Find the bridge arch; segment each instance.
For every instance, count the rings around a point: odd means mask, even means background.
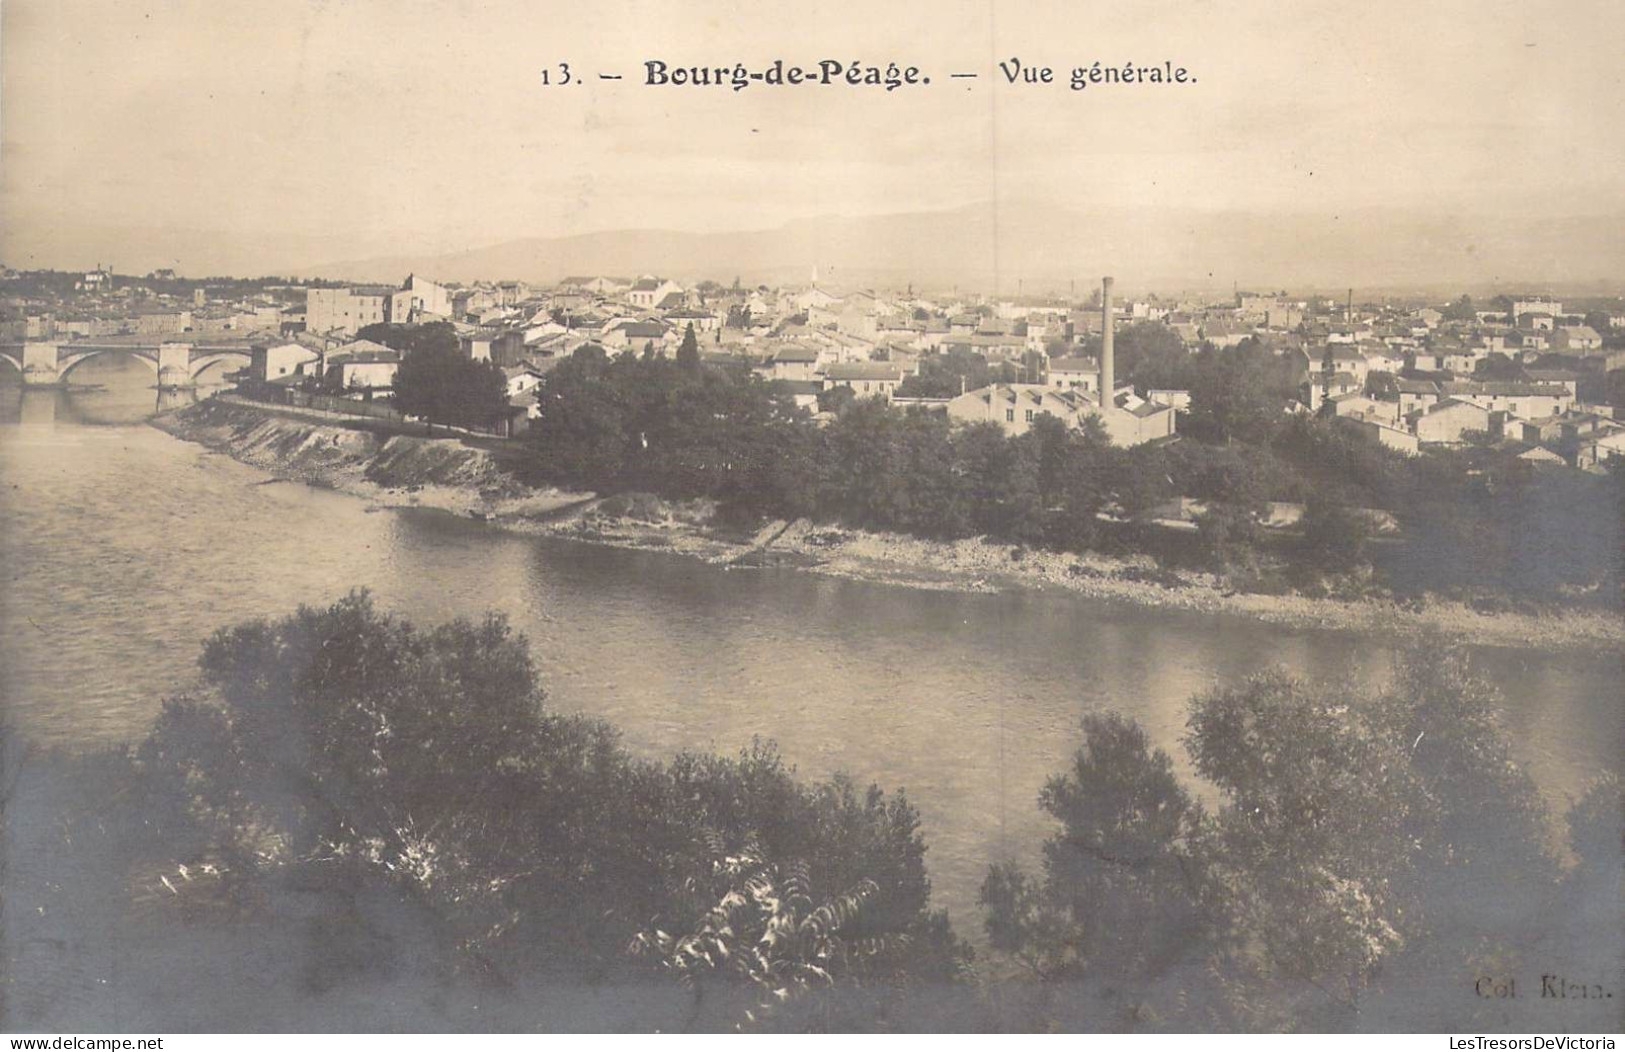
[[[252,363],[252,357],[249,352],[238,350],[223,350],[208,353],[192,361],[189,366],[189,374],[194,380],[210,367],[225,362],[236,362],[245,366]]]
[[[23,372],[22,364],[19,358],[9,353],[0,352],[0,360],[10,365],[20,376]]]
[[[104,355],[119,354],[138,359],[144,363],[156,375],[159,371],[159,365],[155,356],[142,350],[110,347],[89,350],[81,353],[65,353],[58,358],[57,382],[65,383],[70,372],[85,361]]]

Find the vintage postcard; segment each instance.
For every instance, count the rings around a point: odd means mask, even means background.
[[[1547,1035],[1543,1048],[1608,1048],[1625,1018],[1622,882],[1625,596],[1625,7],[1610,0],[1215,0],[851,2],[847,0],[3,0],[0,37],[0,1029],[93,1049],[66,1035],[552,1033],[1347,1033]]]

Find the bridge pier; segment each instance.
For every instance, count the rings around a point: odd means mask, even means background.
[[[195,386],[190,366],[192,349],[188,343],[166,343],[159,344],[157,356],[158,366],[158,386],[160,390]]]
[[[55,386],[59,383],[58,360],[58,344],[49,342],[25,342],[22,349],[22,368],[23,382],[25,386]]]

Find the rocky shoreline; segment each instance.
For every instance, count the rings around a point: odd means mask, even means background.
[[[466,516],[509,530],[626,548],[672,552],[741,570],[778,567],[842,578],[928,589],[986,593],[1031,590],[1132,605],[1236,616],[1285,626],[1359,632],[1397,640],[1435,637],[1483,646],[1550,651],[1608,651],[1625,644],[1625,619],[1600,610],[1482,613],[1463,603],[1435,600],[1413,603],[1237,593],[1212,574],[1161,571],[1149,557],[1122,559],[1017,548],[976,538],[947,543],[815,524],[807,520],[771,523],[749,536],[717,527],[714,506],[705,501],[671,502],[645,495],[599,496],[522,484],[489,451],[453,438],[431,438],[348,426],[320,415],[251,404],[223,395],[154,418],[154,426],[282,478],[360,496],[379,507],[422,507]]]

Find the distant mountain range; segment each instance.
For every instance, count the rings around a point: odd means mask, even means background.
[[[816,268],[826,285],[1039,293],[1075,290],[1085,295],[1103,273],[1115,275],[1124,293],[1246,288],[1381,294],[1551,290],[1576,295],[1617,295],[1625,290],[1625,214],[1549,218],[1425,215],[1393,210],[1366,210],[1334,215],[1063,208],[1033,203],[980,204],[948,210],[860,217],[828,216],[798,220],[773,229],[701,233],[666,230],[623,230],[558,237],[530,237],[459,251],[367,256],[374,248],[327,235],[311,236],[289,231],[258,235],[163,228],[92,229],[63,222],[28,237],[0,234],[0,259],[14,267],[84,266],[100,260],[132,274],[167,266],[189,276],[270,274],[395,283],[411,272],[447,282],[513,278],[548,283],[570,275],[638,276],[649,272],[688,281],[805,282]]]
[[[1548,219],[1429,216],[1365,210],[1338,216],[1105,210],[1087,212],[1035,205],[977,205],[952,210],[865,217],[833,216],[799,220],[771,230],[701,233],[660,230],[624,230],[554,238],[536,236],[454,253],[392,256],[336,262],[299,272],[311,276],[392,282],[412,272],[445,281],[510,278],[547,283],[571,275],[663,275],[680,279],[759,282],[807,281],[816,266],[821,280],[834,285],[871,285],[1037,292],[1088,288],[1103,274],[1115,274],[1124,290],[1263,288],[1404,291],[1530,286],[1616,294],[1625,282],[1625,216]]]

